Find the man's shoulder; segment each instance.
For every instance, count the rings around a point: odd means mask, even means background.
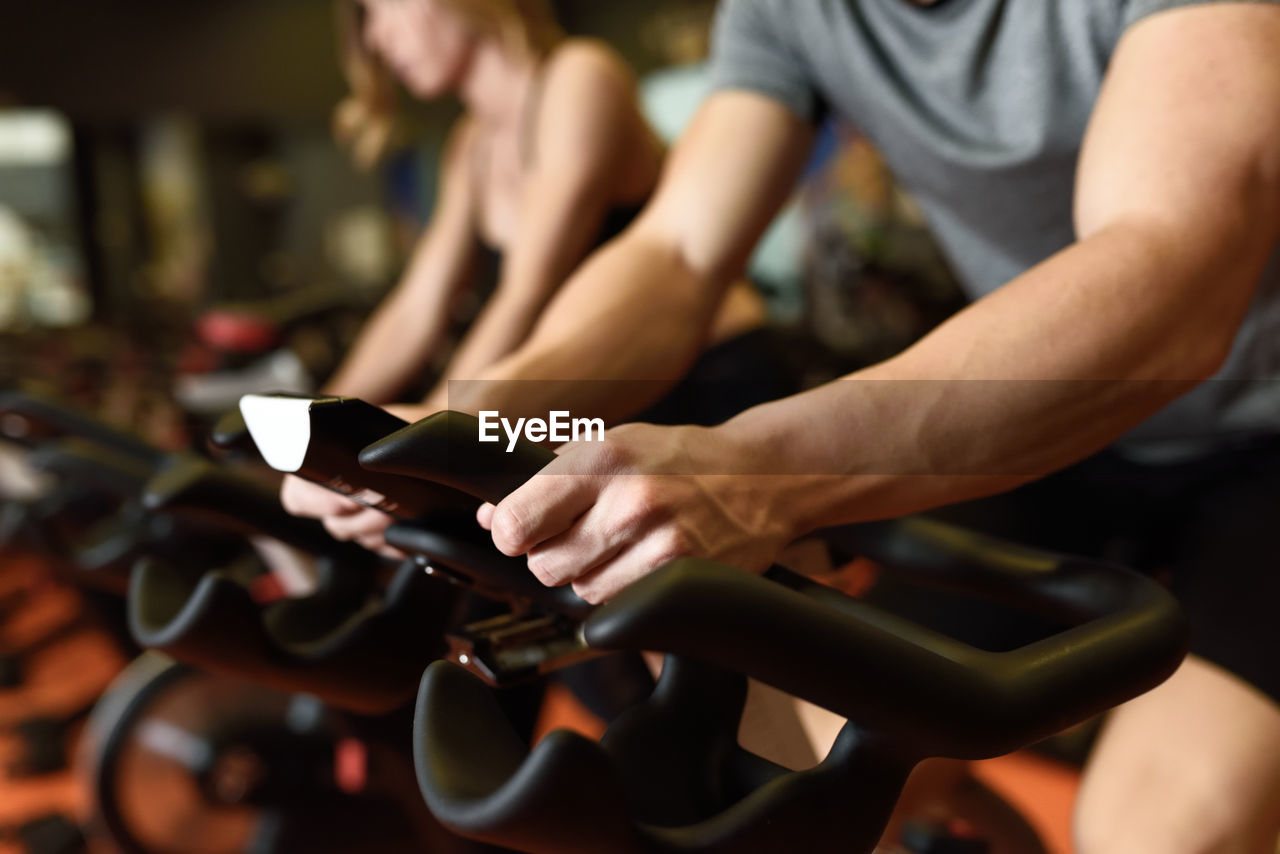
[[[1242,2],[1276,6],[1280,6],[1280,0],[1122,0],[1122,21],[1125,28],[1155,14],[1187,7],[1215,5]]]

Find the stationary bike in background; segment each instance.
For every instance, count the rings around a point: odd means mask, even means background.
[[[216,417],[236,407],[241,395],[271,391],[308,393],[337,368],[336,355],[346,353],[365,318],[375,305],[367,293],[334,286],[318,286],[254,301],[218,304],[202,312],[194,322],[194,340],[183,356],[174,386],[174,398],[187,411],[204,418]]]
[[[82,748],[82,761],[95,809],[92,826],[124,854],[261,854],[309,851],[337,854],[367,850],[395,854],[426,851],[465,852],[484,850],[445,832],[414,799],[412,773],[399,746],[384,732],[390,723],[405,728],[404,720],[379,721],[346,714],[309,695],[292,694],[186,666],[158,653],[147,653],[130,664],[93,713]]]
[[[87,843],[77,816],[83,799],[69,769],[74,746],[94,701],[126,660],[119,633],[110,631],[111,611],[124,612],[106,595],[99,597],[71,585],[73,543],[118,510],[113,479],[130,472],[133,463],[153,450],[132,437],[48,399],[10,391],[0,392],[0,588],[0,728],[5,758],[0,783],[0,843],[25,854],[78,854]],[[79,465],[73,445],[101,448],[105,469]],[[121,593],[123,579],[117,578],[104,586]]]
[[[275,488],[240,475],[196,454],[158,452],[47,401],[12,394],[4,402],[9,417],[22,413],[24,442],[49,475],[48,491],[97,496],[85,513],[62,514],[55,502],[25,513],[24,522],[42,532],[31,543],[54,542],[53,571],[75,580],[111,578],[136,640],[200,665],[210,673],[149,653],[128,668],[93,712],[79,753],[93,805],[88,834],[131,854],[194,852],[348,851],[374,844],[379,851],[472,851],[477,847],[443,831],[421,804],[398,736],[410,730],[391,713],[410,699],[423,666],[438,655],[439,631],[428,627],[453,608],[452,596],[428,596],[415,566],[400,572],[358,547],[332,541],[318,524],[289,516],[279,507]],[[300,598],[282,597],[245,536],[272,537],[311,558],[315,589]],[[27,850],[46,852],[45,843],[31,843]],[[62,816],[59,828],[77,824]]]

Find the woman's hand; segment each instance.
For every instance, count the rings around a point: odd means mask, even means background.
[[[492,532],[495,545],[507,555],[528,554],[529,569],[548,587],[571,583],[578,595],[594,603],[605,602],[633,582],[676,558],[692,556],[710,559],[756,572],[766,570],[795,534],[769,498],[778,476],[744,474],[747,462],[735,444],[712,429],[628,424],[609,431],[601,443],[578,443],[565,449],[554,462],[496,506],[484,505],[477,514],[481,524]]]
[[[383,535],[393,520],[388,514],[365,506],[314,483],[292,475],[286,475],[281,488],[281,502],[286,511],[297,516],[319,519],[331,536],[340,541],[353,541],[370,550],[391,558],[404,558],[403,553],[387,545]]]

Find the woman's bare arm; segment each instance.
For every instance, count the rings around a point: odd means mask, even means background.
[[[473,379],[523,343],[554,294],[595,243],[608,207],[621,201],[634,201],[646,194],[656,180],[660,150],[640,114],[631,74],[608,48],[585,40],[572,42],[555,53],[544,72],[536,125],[532,129],[532,161],[523,183],[517,226],[506,252],[498,287],[451,360],[444,378],[426,402],[441,408],[447,406],[447,380]],[[620,198],[644,171],[653,173],[648,183],[626,199]]]
[[[471,274],[475,253],[474,216],[475,202],[469,166],[469,149],[472,131],[465,119],[453,129],[440,164],[440,194],[432,220],[420,240],[407,271],[393,292],[380,304],[362,330],[350,353],[324,387],[327,393],[359,397],[374,403],[391,403],[399,392],[417,377],[434,356],[443,341],[452,299]]]

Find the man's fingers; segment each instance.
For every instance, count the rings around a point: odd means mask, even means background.
[[[558,587],[590,573],[613,559],[624,545],[609,543],[603,538],[580,530],[581,519],[570,530],[535,547],[528,554],[528,568],[543,585],[550,587]]]
[[[528,564],[531,571],[545,586],[559,586],[586,575],[613,559],[632,542],[643,535],[648,519],[632,506],[630,490],[624,489],[598,494],[593,504],[564,532],[540,543],[528,552]]]
[[[477,508],[477,520],[481,527],[487,530],[492,530],[492,520],[496,507],[492,504],[486,503]]]
[[[685,556],[690,552],[677,532],[657,531],[631,548],[626,549],[614,558],[574,581],[572,587],[580,597],[593,604],[599,604],[609,601],[629,585],[679,557]]]
[[[490,528],[495,546],[506,555],[515,556],[526,553],[535,546],[567,530],[575,520],[592,506],[599,490],[605,481],[597,476],[565,474],[540,474],[535,476],[497,505],[490,519]]]

